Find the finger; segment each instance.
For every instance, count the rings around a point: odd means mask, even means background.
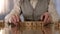
[[[16,25],[16,23],[12,18],[11,23],[12,23]]]
[[[43,20],[43,16],[45,15],[41,15],[41,20]]]
[[[48,16],[46,15],[45,14],[44,23],[47,22]]]
[[[11,23],[15,24],[16,25],[14,20],[11,18]]]
[[[19,22],[19,16],[18,15],[14,16],[16,17],[17,22]]]
[[[13,18],[16,20],[17,23],[17,18],[15,14]]]
[[[50,16],[47,21],[48,24],[51,20]]]
[[[15,18],[14,18],[16,21],[16,26],[18,24],[19,20],[19,19],[18,15],[14,15]]]
[[[15,16],[12,16],[12,18],[14,21],[15,23],[17,21]]]
[[[12,17],[11,20],[11,22],[15,24],[16,25],[17,25],[15,17]]]

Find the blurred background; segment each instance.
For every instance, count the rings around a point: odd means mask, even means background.
[[[6,32],[5,33],[6,30],[4,28],[5,25],[3,21],[5,17],[5,16],[9,14],[13,8],[14,4],[13,5],[14,1],[12,0],[0,0],[0,34],[5,34]]]
[[[14,3],[13,5],[14,1],[12,0],[0,0],[0,20],[3,20],[5,16],[9,13],[10,13],[10,12],[13,8]]]

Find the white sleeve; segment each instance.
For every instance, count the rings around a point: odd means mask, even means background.
[[[19,15],[21,11],[20,6],[20,0],[14,0],[14,6],[11,12],[5,17],[5,21],[8,22],[11,18],[12,15]]]
[[[54,1],[56,0],[50,0],[49,7],[49,9],[48,10],[52,18],[52,21],[55,22],[59,21],[59,19],[56,9]]]
[[[14,7],[11,12],[10,14],[20,14],[21,10],[20,5],[20,3],[21,5],[20,0],[14,0]]]

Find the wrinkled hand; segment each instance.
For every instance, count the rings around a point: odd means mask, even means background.
[[[18,25],[18,23],[20,19],[18,15],[12,15],[11,17],[11,21],[14,25]]]
[[[41,20],[45,21],[44,22],[44,24],[46,24],[50,23],[51,19],[49,14],[50,13],[46,12],[42,15],[41,16]]]
[[[18,31],[18,28],[19,26],[18,26],[18,23],[20,19],[19,19],[19,15],[15,15],[15,14],[9,14],[5,17],[5,27],[7,27],[8,26],[8,28],[10,28],[9,26],[12,22],[15,26],[11,28],[11,32],[12,32],[12,34],[18,34],[18,33],[21,33]],[[17,26],[18,26],[18,27]]]

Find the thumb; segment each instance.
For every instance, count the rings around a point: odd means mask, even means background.
[[[41,15],[41,18],[39,19],[43,20],[43,16],[45,15]]]

